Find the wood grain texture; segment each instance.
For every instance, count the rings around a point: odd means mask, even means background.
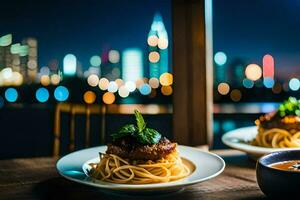
[[[174,96],[173,100],[174,114],[173,122],[174,130],[174,138],[179,144],[196,145],[211,144],[212,139],[211,122],[212,118],[211,117],[212,98],[206,94],[211,95],[211,85],[209,80],[213,77],[207,75],[206,54],[205,20],[204,5],[204,0],[195,1],[191,0],[175,0],[173,3],[173,61],[174,83]]]
[[[128,200],[133,199],[153,199],[153,194],[149,195],[142,195],[134,192],[131,196],[126,196],[114,194],[108,191],[104,192],[97,189],[69,181],[59,176],[55,168],[56,158],[32,158],[30,159],[20,159],[4,160],[0,161],[0,199],[76,199],[115,199],[120,200],[124,199]],[[172,199],[179,200],[213,199],[211,200],[220,199],[259,199],[264,197],[256,182],[255,171],[255,162],[251,161],[243,154],[230,156],[230,152],[218,150],[218,153],[227,155],[224,158],[227,164],[225,171],[217,177],[209,181],[187,187],[183,190],[178,192],[160,195],[155,195],[155,199],[160,200]]]

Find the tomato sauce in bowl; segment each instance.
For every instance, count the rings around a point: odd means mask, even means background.
[[[283,170],[288,171],[299,171],[300,173],[300,160],[288,160],[290,161],[286,161],[274,163],[270,164],[269,167],[271,167],[275,169]]]

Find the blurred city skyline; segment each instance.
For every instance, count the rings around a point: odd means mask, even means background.
[[[98,1],[94,0],[70,2],[66,0],[41,2],[36,0],[25,1],[13,0],[3,3],[3,11],[0,15],[1,26],[0,31],[0,65],[2,80],[0,86],[19,86],[23,83],[36,83],[46,87],[50,85],[58,85],[66,77],[78,76],[85,79],[87,84],[92,87],[97,87],[109,93],[118,93],[120,97],[126,98],[132,93],[139,91],[141,95],[155,97],[157,87],[165,97],[171,95],[173,91],[172,58],[172,5],[171,0],[140,1],[136,0],[126,1],[117,0],[107,1]],[[298,25],[300,21],[296,8],[300,8],[300,3],[294,3],[290,0],[284,2],[275,0],[272,5],[266,1],[223,1],[213,0],[214,88],[215,100],[221,102],[232,101],[236,102],[257,100],[254,96],[262,91],[268,92],[260,96],[260,101],[275,99],[280,100],[283,95],[295,94],[300,88],[300,81],[299,60],[300,49],[298,45],[300,29]],[[13,41],[6,45],[4,40],[12,36],[4,34],[12,34]],[[18,42],[24,47],[28,48],[26,56],[22,55],[23,51]]]
[[[33,37],[38,40],[39,50],[38,61],[39,67],[45,66],[55,59],[59,61],[59,66],[62,70],[62,62],[65,55],[71,53],[75,55],[82,65],[85,71],[90,67],[90,58],[94,55],[99,55],[111,49],[115,49],[121,51],[127,48],[139,48],[143,50],[147,50],[147,38],[154,15],[158,12],[162,15],[166,29],[171,38],[171,8],[170,0],[140,1],[136,0],[126,1],[115,0],[109,1],[98,1],[94,0],[82,1],[69,1],[65,0],[61,1],[56,0],[52,1],[45,1],[31,0],[27,1],[13,0],[2,4],[2,11],[0,14],[0,21],[1,25],[0,30],[1,35],[12,33],[14,39],[13,43],[19,42],[28,37]],[[148,56],[145,53],[144,57]]]
[[[283,79],[291,78],[294,76],[300,76],[300,36],[299,38],[300,30],[300,17],[299,13],[300,5],[300,1],[288,0],[284,1],[278,0],[267,1],[255,0],[242,1],[234,0],[213,0],[214,11],[213,16],[214,52],[222,51],[226,53],[229,62],[235,59],[242,59],[246,61],[246,64],[254,63],[262,65],[262,59],[265,54],[270,54],[274,57],[275,63],[275,77]]]

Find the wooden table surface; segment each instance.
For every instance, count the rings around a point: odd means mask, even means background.
[[[237,151],[230,150],[214,151],[223,157],[226,163],[225,171],[217,177],[208,181],[184,188],[180,191],[173,193],[147,196],[135,194],[134,196],[128,196],[107,193],[94,188],[69,181],[59,176],[56,170],[55,165],[57,159],[53,158],[36,158],[22,159],[0,160],[0,199],[95,199],[104,200],[116,199],[120,200],[124,199],[128,200],[133,199],[153,199],[157,200],[162,199],[184,200],[195,199],[256,199],[264,199],[265,197],[257,185],[255,173],[255,162],[251,160],[244,154]]]

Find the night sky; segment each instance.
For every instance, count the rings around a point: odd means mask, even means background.
[[[12,0],[1,2],[0,23],[0,35],[13,32],[14,42],[20,42],[23,38],[31,36],[36,37],[39,42],[39,65],[47,65],[50,60],[56,58],[61,62],[64,55],[68,53],[74,53],[83,64],[86,69],[89,65],[89,57],[95,54],[100,54],[103,49],[110,48],[122,50],[128,47],[138,47],[145,50],[147,35],[156,10],[162,14],[167,31],[171,40],[171,0],[79,0],[75,1],[61,0],[42,1],[38,0]],[[214,0],[214,51],[224,51],[228,56],[229,60],[236,57],[242,58],[249,62],[261,64],[261,60],[264,54],[269,53],[274,55],[277,75],[281,75],[281,71],[289,70],[288,76],[300,71],[300,1],[289,0]]]
[[[34,0],[10,0],[1,2],[0,22],[0,34],[13,33],[13,42],[20,42],[23,38],[32,36],[38,39],[39,45],[39,66],[47,65],[51,59],[59,59],[61,68],[63,56],[68,53],[74,53],[82,63],[85,70],[89,65],[89,59],[92,55],[101,54],[102,50],[111,48],[121,50],[130,47],[138,47],[145,50],[147,43],[147,37],[155,12],[160,12],[163,18],[169,37],[171,37],[171,7],[170,0],[79,0],[75,1],[67,0],[51,0],[46,1]]]
[[[290,76],[297,72],[299,77],[300,73],[300,1],[294,0],[214,0],[214,45],[215,51],[223,51],[227,54],[229,59],[233,57],[239,57],[244,58],[250,62],[262,64],[262,58],[264,54],[268,53],[274,56],[275,60],[275,72],[277,76],[281,76],[285,75]]]

